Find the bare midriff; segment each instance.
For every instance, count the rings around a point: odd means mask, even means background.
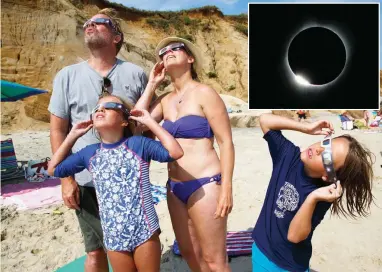
[[[183,157],[175,161],[168,164],[168,170],[169,178],[174,181],[187,181],[206,177],[210,177],[217,174],[221,172],[220,161],[215,149],[214,148],[214,143],[213,138],[209,139],[205,138],[199,139],[187,139],[177,138],[177,140],[181,146],[184,152]]]

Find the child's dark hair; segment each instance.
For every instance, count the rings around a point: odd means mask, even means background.
[[[122,135],[126,138],[130,137],[134,135],[135,128],[135,124],[134,121],[125,118],[129,125],[124,128],[124,135]],[[113,95],[107,92],[105,92],[100,95],[99,100],[100,100],[106,97],[114,97],[120,100],[123,105],[129,110],[133,109],[132,105],[120,97],[118,96]]]
[[[373,154],[365,147],[359,143],[356,139],[349,135],[342,135],[335,138],[345,138],[349,143],[349,150],[343,166],[337,170],[337,177],[340,181],[344,194],[332,204],[332,214],[341,214],[346,217],[348,215],[352,217],[363,216],[369,215],[370,206],[373,202],[374,198],[372,194],[373,172],[372,166],[373,162]],[[345,203],[341,200],[345,194]]]

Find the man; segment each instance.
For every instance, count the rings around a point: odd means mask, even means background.
[[[298,110],[297,113],[298,117],[298,121],[301,122],[302,119],[305,119],[306,121],[306,111],[304,110]]]
[[[143,70],[134,64],[117,59],[116,56],[121,48],[124,37],[119,24],[115,16],[115,11],[111,9],[103,9],[84,24],[85,43],[90,52],[89,60],[65,67],[57,74],[54,80],[52,97],[48,108],[51,114],[50,125],[50,137],[53,154],[64,140],[72,124],[89,119],[92,110],[96,105],[100,95],[105,90],[135,104],[145,89],[147,82],[147,78]],[[68,208],[75,209],[84,238],[85,248],[87,255],[85,266],[85,271],[108,271],[108,264],[102,241],[102,233],[96,196],[89,172],[85,170],[74,177],[61,179],[62,189],[62,196],[65,204]],[[94,132],[90,131],[78,140],[72,151],[76,152],[88,145],[99,142]]]

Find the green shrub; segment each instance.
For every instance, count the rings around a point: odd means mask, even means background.
[[[193,20],[191,20],[188,16],[184,16],[183,19],[185,25],[190,25],[191,24]]]
[[[181,18],[177,16],[174,16],[169,19],[169,25],[171,26],[178,31],[184,31],[184,23],[181,19]]]
[[[194,42],[194,37],[192,35],[188,34],[178,34],[177,36],[184,39],[188,40],[192,42]]]
[[[83,1],[76,0],[72,0],[71,2],[75,7],[79,9],[83,9],[84,7],[83,3],[81,2]]]
[[[234,21],[242,24],[246,24],[248,21],[248,15],[244,13],[243,13],[239,15],[230,15],[224,16],[227,18]]]
[[[147,18],[145,22],[153,27],[165,30],[168,30],[169,26],[169,24],[168,20],[160,18]]]
[[[236,23],[235,25],[235,29],[240,32],[247,36],[248,36],[248,28],[247,26],[242,24]]]
[[[210,78],[217,78],[217,74],[218,73],[214,72],[211,71],[207,73],[207,76]]]

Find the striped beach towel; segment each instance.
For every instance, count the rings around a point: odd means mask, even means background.
[[[254,241],[251,236],[252,232],[253,231],[228,231],[227,234],[227,253],[229,257],[244,256],[248,256],[252,254],[252,245]],[[174,254],[181,256],[181,255],[177,241],[175,239],[172,250]]]

